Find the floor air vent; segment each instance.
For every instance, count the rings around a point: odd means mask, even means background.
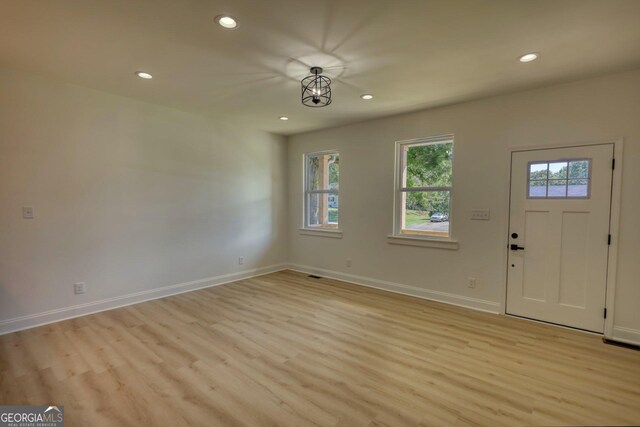
[[[313,275],[308,275],[309,278],[317,279],[321,279],[322,278],[321,276]]]

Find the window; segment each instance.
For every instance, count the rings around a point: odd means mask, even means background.
[[[339,153],[335,152],[323,152],[321,153],[314,153],[305,155],[305,228],[323,228],[338,229],[339,195]]]
[[[397,143],[397,188],[395,200],[396,209],[395,222],[395,234],[440,237],[450,237],[450,223],[452,182],[453,136],[445,136]]]
[[[591,163],[590,159],[578,159],[574,160],[532,162],[528,164],[528,198],[547,199],[590,198],[590,192]]]

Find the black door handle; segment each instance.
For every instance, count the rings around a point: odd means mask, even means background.
[[[510,246],[510,250],[516,251],[519,250],[523,250],[526,248],[516,245],[518,244],[511,244]]]

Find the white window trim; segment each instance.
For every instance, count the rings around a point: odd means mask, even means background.
[[[410,145],[419,143],[424,144],[435,144],[449,142],[454,142],[454,135],[451,134],[400,141],[396,141],[395,146],[394,200],[393,232],[388,238],[388,244],[394,244],[438,248],[457,250],[459,247],[459,243],[457,239],[453,238],[453,209],[455,173],[452,173],[452,179],[451,186],[446,189],[450,191],[449,220],[449,236],[445,237],[401,233],[401,220],[402,176],[402,150],[405,145]]]
[[[451,250],[459,250],[459,241],[451,238],[423,237],[416,235],[404,235],[388,235],[387,239],[389,244],[421,247],[446,249]]]
[[[307,174],[308,157],[331,154],[337,154],[340,158],[340,152],[336,149],[332,149],[314,152],[304,153],[302,158],[303,166],[303,172],[302,176],[303,182],[303,193],[302,226],[299,230],[299,234],[303,235],[336,238],[342,238],[342,232],[339,219],[337,227],[309,226],[307,200],[309,192]],[[313,193],[320,194],[337,194],[339,197],[340,189],[338,186],[338,191],[326,190],[314,190]]]
[[[321,228],[300,228],[298,231],[300,235],[313,236],[322,237],[342,239],[343,235],[342,231],[338,229],[326,228]]]

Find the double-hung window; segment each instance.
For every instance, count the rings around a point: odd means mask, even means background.
[[[323,152],[306,154],[304,159],[305,175],[304,193],[305,202],[304,217],[304,228],[319,228],[338,229],[339,195],[339,153],[334,151],[330,152]]]
[[[451,201],[453,172],[452,168],[453,158],[453,136],[446,136],[397,142],[397,165],[395,205],[395,235],[425,237],[449,238],[451,234]]]

